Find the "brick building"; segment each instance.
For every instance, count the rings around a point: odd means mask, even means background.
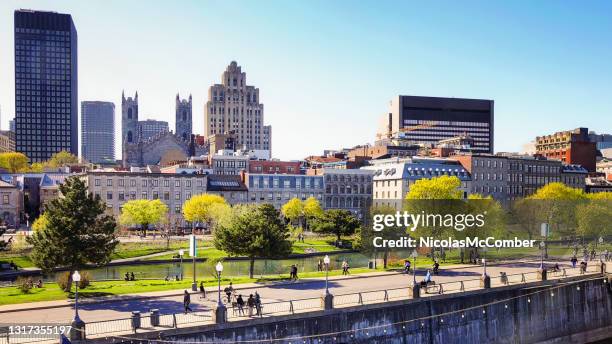
[[[575,164],[580,165],[590,172],[595,172],[596,156],[596,143],[590,140],[587,128],[575,128],[577,129],[554,133],[555,134],[536,137],[536,153],[548,158],[562,161],[565,164]]]

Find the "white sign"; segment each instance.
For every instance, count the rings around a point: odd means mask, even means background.
[[[548,237],[550,233],[549,224],[547,223],[542,223],[541,226],[541,236],[544,237]]]
[[[189,255],[192,257],[196,257],[197,255],[196,238],[194,234],[191,234],[189,238],[189,244],[190,242],[189,251]]]

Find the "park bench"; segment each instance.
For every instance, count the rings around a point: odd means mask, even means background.
[[[430,294],[441,294],[442,292],[440,285],[438,285],[434,282],[436,281],[432,281],[425,283],[421,282],[421,286],[424,290],[425,288],[425,293]]]

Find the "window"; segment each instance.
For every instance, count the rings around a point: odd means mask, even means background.
[[[124,187],[125,185],[125,181],[124,179],[120,179],[119,178],[118,183],[120,187]]]
[[[142,181],[142,187],[147,187],[147,181],[148,180],[144,179]]]
[[[107,200],[111,200],[113,199],[113,195],[112,192],[107,192]]]
[[[144,199],[148,199],[148,197],[147,192],[142,191],[144,192],[142,192],[142,197],[140,198]]]
[[[181,195],[180,192],[176,192],[175,195],[175,200],[179,200],[181,199]]]
[[[165,179],[167,180],[164,180],[164,187],[169,187],[170,183],[169,184],[169,180]]]
[[[121,201],[125,200],[125,197],[123,192],[119,192],[118,197],[119,200]]]
[[[130,182],[130,186],[132,187],[136,187],[136,181],[135,179],[131,179]]]
[[[108,187],[112,186],[112,179],[107,179],[107,186],[110,186]]]
[[[3,196],[3,204],[9,204],[9,196],[10,195],[6,194],[1,195]]]
[[[159,198],[159,194],[158,191],[153,191],[152,195],[154,200]]]
[[[180,214],[181,212],[181,207],[177,205],[176,207],[175,205],[175,212],[176,214]]]
[[[101,184],[101,180],[99,179],[95,179],[94,183],[96,187],[97,186],[100,186]]]
[[[180,180],[176,180],[175,183],[175,187],[180,187]]]
[[[164,200],[168,200],[170,199],[169,192],[164,192]]]

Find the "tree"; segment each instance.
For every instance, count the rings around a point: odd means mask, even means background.
[[[411,186],[409,191],[406,196],[406,200],[437,200],[460,199],[462,198],[462,193],[459,189],[461,182],[459,177],[443,175],[441,176],[428,179],[423,178],[418,180]]]
[[[342,235],[350,235],[354,234],[361,224],[360,222],[350,211],[341,209],[330,209],[323,212],[323,213],[315,222],[313,228],[317,232],[335,235],[339,243]]]
[[[540,217],[540,221],[549,224],[553,232],[562,235],[575,235],[576,221],[576,210],[578,205],[583,203],[588,199],[583,190],[569,187],[559,182],[554,182],[546,185],[540,188],[532,195],[526,198],[533,201],[532,206],[537,207]]]
[[[532,200],[522,198],[517,200],[513,202],[512,207],[512,211],[517,222],[523,230],[527,233],[529,240],[532,240],[533,237],[539,235],[540,227],[540,216],[536,202]]]
[[[113,217],[106,213],[106,206],[99,197],[87,192],[87,188],[84,182],[77,177],[71,177],[59,186],[61,197],[53,200],[46,204],[45,215],[48,223],[43,230],[35,231],[26,241],[33,246],[31,257],[33,262],[46,273],[50,272],[57,267],[65,267],[72,271],[82,269],[89,263],[98,265],[108,263],[112,253],[118,243],[116,236],[116,223]],[[68,283],[66,292],[70,290],[71,283]]]
[[[291,224],[300,224],[302,216],[304,215],[304,205],[302,201],[298,198],[293,198],[288,201],[281,207],[281,211],[284,217],[290,220]]]
[[[313,222],[323,214],[323,210],[319,201],[315,197],[311,196],[304,201],[303,211],[306,222],[307,227],[310,227]]]
[[[13,152],[8,152],[4,153],[0,153],[0,168],[6,169],[10,173],[14,173],[25,172],[29,170],[28,164],[28,160],[29,160],[27,156],[21,153]]]
[[[59,151],[61,152],[54,153],[48,161],[43,165],[53,168],[57,168],[73,164],[77,164],[79,161],[78,157],[66,151]]]
[[[392,226],[386,226],[380,231],[375,231],[372,222],[368,228],[362,228],[358,231],[360,234],[356,244],[354,247],[358,247],[363,252],[375,257],[375,259],[378,252],[382,252],[383,256],[383,264],[384,268],[387,268],[389,254],[392,249],[387,246],[380,248],[375,247],[373,241],[375,237],[379,237],[383,240],[396,240],[407,234],[407,228],[400,226],[398,226],[395,220]],[[396,213],[396,209],[393,207],[383,205],[371,208],[372,217],[375,218],[378,216],[393,215]]]
[[[49,221],[47,216],[46,213],[42,213],[32,224],[32,230],[37,231],[41,231],[47,228],[49,224]]]
[[[596,243],[599,237],[606,236],[612,234],[612,200],[596,197],[590,197],[591,199],[586,203],[578,205],[576,212],[577,222],[577,234],[583,237],[593,237]]]
[[[0,251],[2,251],[6,249],[8,247],[9,243],[8,241],[5,241],[2,239],[0,239]],[[6,227],[2,226],[1,228],[0,226],[0,238],[2,238],[4,234],[6,231]]]
[[[411,186],[409,191],[406,196],[406,201],[404,205],[404,210],[412,214],[424,214],[432,219],[427,224],[419,227],[412,235],[417,238],[422,237],[432,237],[435,239],[439,239],[446,235],[457,236],[457,231],[452,225],[454,216],[465,213],[466,204],[461,199],[463,194],[459,189],[461,185],[460,179],[455,176],[443,175],[429,179],[419,179]],[[432,260],[435,260],[434,248],[430,248]]]
[[[168,206],[159,199],[151,200],[142,199],[140,200],[131,200],[125,203],[121,209],[120,222],[122,225],[131,226],[141,226],[144,236],[146,236],[146,232],[149,226],[163,223],[166,219],[166,215],[168,212]]]
[[[292,244],[289,240],[290,233],[287,227],[281,220],[279,212],[270,204],[263,204],[259,205],[240,205],[233,208],[230,220],[218,222],[215,227],[214,236],[214,248],[225,251],[231,256],[247,256],[250,260],[249,276],[253,279],[255,258],[280,258],[288,256],[292,250]]]
[[[192,223],[199,222],[209,224],[220,221],[228,215],[229,206],[223,197],[213,194],[205,194],[207,193],[193,196],[183,204],[182,210],[183,216],[186,220]]]

